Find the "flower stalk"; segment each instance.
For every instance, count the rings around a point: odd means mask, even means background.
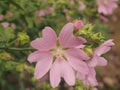
[[[36,49],[31,48],[22,48],[10,47],[0,47],[0,49],[6,50],[10,50],[19,51],[32,51]]]

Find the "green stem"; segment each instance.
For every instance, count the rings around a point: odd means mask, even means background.
[[[20,48],[10,47],[6,48],[8,47],[0,47],[0,49],[8,50],[21,51],[27,51],[36,50],[32,48]]]
[[[12,41],[11,41],[8,46],[10,46],[16,42],[18,40],[16,39]]]

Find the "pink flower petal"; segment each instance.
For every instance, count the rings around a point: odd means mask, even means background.
[[[64,63],[63,72],[62,71],[62,76],[67,83],[68,85],[73,86],[75,83],[75,77],[74,72],[71,66],[65,61],[62,63]]]
[[[107,60],[105,58],[101,57],[99,57],[98,62],[98,66],[106,66],[107,64]]]
[[[86,79],[86,75],[83,74],[79,72],[77,72],[76,76],[79,80],[83,80],[82,81]]]
[[[85,45],[80,45],[74,48],[79,48],[80,49],[85,47]]]
[[[92,67],[99,66],[103,66],[107,65],[107,60],[104,58],[97,55],[95,55],[88,63],[89,66]]]
[[[61,80],[61,71],[62,73],[60,65],[63,66],[61,64],[61,60],[56,60],[53,64],[50,70],[50,82],[52,87],[54,88],[58,86]]]
[[[87,74],[88,72],[88,68],[86,63],[79,59],[74,57],[74,56],[69,55],[67,54],[66,56],[67,60],[74,69],[79,72],[83,74]]]
[[[116,0],[97,0],[98,6],[98,11],[99,13],[103,13],[105,15],[111,15],[113,12],[118,6],[116,2]]]
[[[52,58],[52,54],[50,52],[46,51],[42,52],[44,51],[36,51],[32,53],[28,56],[28,60],[31,64],[33,62],[37,62],[41,60],[51,59]]]
[[[105,7],[106,6],[102,6],[98,8],[98,12],[101,13],[105,14],[106,15],[107,15],[107,11],[108,12]]]
[[[42,78],[49,70],[52,65],[53,60],[52,59],[51,57],[47,57],[43,59],[38,62],[37,63],[35,69],[34,77],[38,79]]]
[[[31,46],[37,49],[42,50],[48,50],[55,46],[57,38],[55,31],[51,28],[49,27],[45,27],[45,29],[43,29],[42,33],[43,37],[42,38],[38,38],[34,40],[31,42]]]
[[[57,87],[59,84],[61,79],[59,78],[63,77],[65,81],[66,81],[68,85],[74,85],[75,83],[75,79],[74,72],[70,65],[64,60],[59,59],[57,60],[56,60],[51,68],[50,73],[50,82],[52,86],[53,87]]]
[[[83,50],[75,48],[76,49],[71,48],[73,49],[68,49],[66,52],[66,54],[75,58],[77,58],[83,60],[89,60],[90,58]]]
[[[100,18],[103,23],[107,23],[109,21],[107,17],[101,15]]]
[[[64,47],[75,47],[80,45],[86,42],[86,40],[84,38],[80,37],[75,37],[73,34],[73,32],[74,28],[73,23],[69,23],[65,25],[62,29],[60,33],[59,38],[60,44]]]
[[[88,80],[90,85],[95,86],[99,85],[98,84],[96,78],[96,73],[94,68],[89,68],[89,73],[87,77]]]
[[[94,56],[93,57],[89,62],[88,60],[88,66],[91,67],[96,67],[98,63],[97,60],[98,60],[98,56],[96,55]]]
[[[110,47],[114,45],[114,44],[112,39],[111,39],[109,40],[108,40],[101,45],[97,48],[95,49],[94,53],[98,55],[99,56],[106,53],[107,52],[112,48]]]
[[[82,73],[77,72],[77,78],[82,81],[83,81],[83,82],[86,86],[90,86],[88,85],[93,86],[97,86],[98,84],[96,78],[96,73],[94,68],[89,68],[88,74],[87,75],[83,75]]]

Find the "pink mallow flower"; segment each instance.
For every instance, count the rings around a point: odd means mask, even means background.
[[[112,48],[110,47],[114,45],[114,44],[112,39],[110,39],[108,40],[94,50],[94,54],[92,58],[91,59],[90,61],[89,59],[88,65],[91,67],[99,66],[103,66],[107,65],[107,60],[105,58],[101,57],[101,55],[106,53]]]
[[[1,25],[5,28],[7,28],[9,25],[9,23],[7,22],[2,22]]]
[[[108,40],[94,50],[94,54],[92,58],[91,59],[90,61],[89,59],[88,65],[91,67],[99,66],[103,66],[107,65],[107,60],[100,55],[107,53],[111,48],[111,46],[115,45],[114,44],[112,39],[110,39]]]
[[[78,11],[80,11],[80,12],[84,10],[86,7],[86,6],[81,0],[79,3]]]
[[[76,20],[74,23],[74,25],[75,29],[79,29],[83,27],[84,25],[83,21],[81,20]]]
[[[107,52],[112,48],[110,47],[114,45],[114,44],[112,39],[108,40],[101,45],[97,48],[95,49],[93,57],[89,60],[86,61],[86,62],[88,66],[89,70],[87,75],[83,75],[82,73],[78,72],[77,73],[77,78],[83,82],[84,84],[84,85],[88,86],[92,86],[93,87],[98,85],[98,83],[96,79],[96,75],[95,68],[97,66],[105,66],[107,64],[107,60],[105,58],[101,57],[101,55],[106,53]]]
[[[46,15],[50,14],[54,12],[54,8],[52,7],[48,7],[50,8],[47,8],[39,10],[38,15],[40,17],[42,17]]]
[[[111,15],[113,12],[118,6],[116,2],[119,0],[97,0],[98,6],[98,11],[99,13],[103,13],[105,15]]]
[[[52,86],[53,87],[57,87],[59,84],[61,80],[61,76],[63,78],[68,85],[70,85],[70,86],[75,84],[75,72],[73,71],[77,71],[85,75],[88,73],[88,69],[87,64],[82,60],[88,60],[89,58],[89,56],[83,51],[79,48],[76,48],[76,47],[81,45],[87,41],[84,38],[75,36],[73,35],[74,27],[73,23],[67,23],[62,29],[60,33],[58,39],[55,32],[51,27],[45,27],[42,32],[42,37],[36,39],[31,42],[31,46],[36,49],[38,50],[34,52],[29,55],[28,60],[30,62],[37,62],[35,69],[35,71],[34,76],[38,79],[42,78],[49,70],[50,72],[50,82]]]

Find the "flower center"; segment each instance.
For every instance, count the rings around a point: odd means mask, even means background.
[[[55,49],[55,51],[54,55],[59,58],[61,58],[63,54],[63,52],[62,48],[59,48],[59,47]]]
[[[51,52],[55,58],[55,59],[60,58],[64,58],[64,49],[60,47],[56,47],[52,49],[51,48]]]
[[[68,49],[69,48],[65,48],[61,47],[59,41],[57,41],[56,44],[56,46],[50,50],[54,57],[54,60],[59,59],[57,58],[66,59],[65,54],[64,56],[64,51]]]

